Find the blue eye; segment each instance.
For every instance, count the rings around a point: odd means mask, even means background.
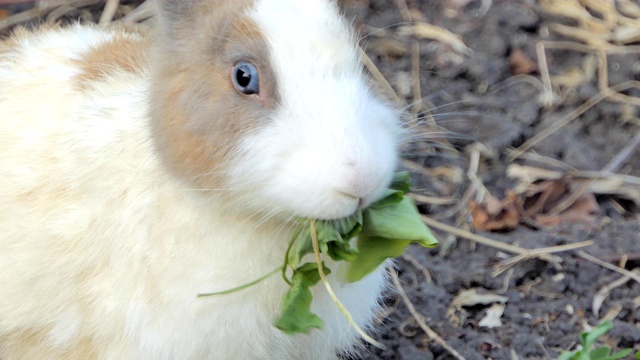
[[[234,67],[232,73],[232,81],[235,87],[240,93],[245,95],[258,94],[259,92],[259,78],[258,71],[254,65],[250,63],[246,62],[238,62]]]

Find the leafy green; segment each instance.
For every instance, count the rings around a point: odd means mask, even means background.
[[[376,269],[385,259],[400,256],[409,244],[416,243],[426,247],[434,247],[439,243],[422,220],[414,204],[410,198],[404,196],[398,203],[391,203],[381,207],[373,206],[364,212],[364,222],[362,231],[358,237],[358,244],[359,254],[350,266],[348,274],[348,281],[353,282],[361,279]]]
[[[387,259],[401,255],[409,244],[416,243],[426,247],[436,246],[438,242],[423,221],[413,201],[405,195],[410,191],[408,172],[400,172],[395,175],[389,188],[381,198],[366,209],[360,210],[348,217],[335,220],[313,220],[314,226],[310,226],[311,219],[302,219],[292,238],[285,255],[283,265],[269,274],[259,279],[233,289],[217,293],[203,294],[198,296],[220,295],[240,290],[257,283],[279,271],[289,287],[282,300],[282,312],[275,325],[279,329],[289,334],[309,332],[313,328],[321,328],[324,322],[316,315],[311,312],[312,294],[310,288],[321,280],[319,265],[321,261],[320,254],[324,254],[335,261],[345,261],[350,263],[347,273],[347,282],[358,281],[375,270]],[[351,318],[336,298],[327,282],[327,289],[339,308],[344,312],[347,319]],[[302,263],[305,256],[314,253],[317,257],[317,263]],[[323,273],[327,275],[331,271],[322,264]],[[351,245],[353,238],[357,238],[357,248]],[[314,242],[317,246],[318,252],[314,252]],[[356,324],[352,323],[363,334]],[[312,235],[312,227],[316,231]]]
[[[583,332],[579,337],[582,349],[572,352],[563,352],[558,358],[558,360],[610,360],[621,359],[631,354],[632,349],[624,349],[612,354],[610,346],[604,346],[591,350],[596,341],[603,335],[612,329],[613,325],[610,321],[604,321],[589,332]],[[635,357],[640,358],[639,352]]]
[[[375,270],[387,259],[401,255],[409,244],[417,243],[427,247],[436,246],[438,242],[422,220],[414,202],[405,194],[410,191],[408,172],[401,172],[396,174],[389,188],[382,198],[363,211],[359,210],[351,216],[336,220],[319,220],[315,223],[320,252],[329,256],[332,260],[351,262],[347,274],[347,282],[358,281]],[[303,257],[313,251],[311,236],[311,227],[305,226],[291,242],[297,242],[296,251],[287,254],[286,267],[293,269],[292,281],[294,284],[285,295],[285,303],[290,304],[294,301],[308,301],[299,294],[305,290],[295,285],[296,274],[300,271],[297,265],[301,263]],[[277,322],[278,328],[288,333],[306,332],[317,324],[306,321],[315,317],[305,302],[303,306],[289,308]],[[287,320],[297,316],[301,322],[282,321],[286,313]],[[357,236],[357,248],[351,247],[351,240]]]
[[[310,312],[310,308],[312,300],[312,294],[309,288],[320,281],[320,275],[318,267],[316,263],[306,263],[296,269],[291,280],[292,283],[290,288],[284,296],[282,305],[283,311],[276,323],[277,328],[287,333],[294,333],[307,332],[312,328],[321,328],[324,322],[316,315]],[[324,270],[325,276],[329,274],[330,270],[325,267]]]

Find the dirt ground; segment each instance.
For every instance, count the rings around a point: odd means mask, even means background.
[[[442,245],[435,249],[413,247],[395,263],[401,284],[427,325],[465,359],[551,359],[576,346],[579,334],[607,318],[615,325],[602,341],[614,348],[640,348],[640,283],[580,256],[581,250],[606,263],[629,270],[640,269],[640,181],[640,153],[637,147],[625,158],[609,163],[640,134],[639,88],[621,90],[627,97],[597,98],[604,82],[612,86],[640,78],[640,54],[634,46],[639,38],[617,47],[628,50],[606,52],[608,78],[599,83],[597,53],[568,43],[590,44],[591,37],[582,40],[558,34],[558,24],[575,29],[582,23],[543,11],[541,3],[569,3],[573,0],[475,0],[343,0],[345,11],[358,27],[363,47],[400,97],[417,119],[405,150],[405,166],[413,172],[414,189],[422,212],[432,219],[508,244],[530,249],[593,241],[591,246],[544,256],[527,256],[504,267],[514,253],[433,228]],[[385,318],[375,327],[376,337],[388,347],[384,350],[368,346],[354,359],[451,359],[452,355],[423,331],[396,290],[387,291]],[[516,190],[524,177],[509,178],[513,165],[530,166],[536,175],[544,168],[562,176],[547,184],[549,191],[533,189],[541,182],[525,183],[525,190]],[[542,41],[565,41],[555,50],[551,44],[539,63],[535,45]],[[561,211],[547,196],[565,199],[572,195],[585,200],[575,207],[573,200]],[[529,148],[532,139],[565,119],[572,119]],[[512,150],[527,144],[527,153],[512,161]],[[548,66],[554,97],[545,85],[544,65]],[[585,14],[604,21],[606,17],[590,8]],[[595,189],[602,178],[614,181]],[[416,29],[415,22],[437,27]],[[586,171],[599,172],[597,177],[588,177]]]
[[[553,87],[559,99],[547,108],[542,101],[541,71],[536,54],[536,43],[542,40],[573,40],[553,33],[554,22],[575,27],[575,22],[543,12],[538,1],[456,1],[452,0],[406,1],[410,17],[403,15],[404,1],[351,1],[348,7],[365,34],[368,53],[398,92],[410,105],[415,99],[409,84],[419,75],[421,93],[432,118],[422,117],[423,123],[433,119],[441,131],[419,125],[404,157],[423,169],[414,170],[415,191],[425,195],[455,198],[454,205],[425,204],[421,208],[427,215],[460,228],[471,228],[472,217],[465,194],[470,184],[466,174],[473,149],[482,144],[477,176],[488,192],[499,199],[518,182],[507,177],[508,165],[517,164],[559,170],[600,171],[639,134],[638,108],[627,101],[601,101],[530,149],[540,160],[508,159],[509,150],[520,146],[598,94],[598,80],[592,70],[596,55],[565,49],[546,49],[546,62],[552,77],[562,84],[560,76],[580,72],[588,74],[566,86]],[[554,254],[562,259],[561,265],[537,259],[523,260],[494,278],[495,266],[514,255],[435,230],[443,245],[436,249],[411,248],[396,264],[405,292],[429,326],[466,359],[555,359],[561,351],[575,348],[579,333],[607,318],[613,321],[613,329],[604,340],[612,347],[640,349],[640,284],[630,279],[609,292],[596,315],[593,300],[600,291],[623,276],[578,256],[577,250]],[[625,267],[629,270],[640,267],[640,220],[637,203],[621,196],[595,195],[596,202],[582,222],[571,221],[570,217],[556,219],[552,226],[543,227],[522,223],[513,230],[495,232],[473,231],[502,242],[532,249],[591,240],[594,244],[581,250],[617,266],[627,255]],[[385,351],[370,347],[361,359],[448,359],[453,357],[423,332],[394,290],[388,293],[386,319],[376,328],[379,337],[388,347]],[[453,46],[430,40],[419,40],[419,73],[411,65],[416,38],[403,35],[407,20],[424,21],[459,36],[468,49],[455,51]],[[609,85],[613,86],[640,77],[640,55],[636,53],[608,56]],[[480,294],[500,295],[505,304],[500,323],[488,328],[482,321],[497,300],[483,304],[483,298],[456,307],[458,295],[475,289]],[[637,148],[615,172],[638,177],[640,173],[640,153]],[[631,89],[626,95],[639,96],[639,89]],[[416,262],[427,270],[428,279]]]

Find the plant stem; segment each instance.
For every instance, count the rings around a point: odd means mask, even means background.
[[[281,269],[281,274],[284,281],[291,287],[294,284],[287,278],[286,271],[288,266],[295,270],[295,266],[299,265],[297,263],[293,267],[289,262],[290,251],[303,230],[306,226],[306,223],[301,223],[296,229],[288,246],[285,255],[284,262]]]
[[[316,219],[310,219],[310,228],[312,243],[320,277],[320,278],[332,300],[345,317],[349,323],[362,337],[367,342],[381,349],[386,349],[385,345],[375,340],[365,333],[354,321],[351,315],[339,300],[335,294],[330,284],[325,277],[322,261],[320,254],[317,231],[316,228]]]
[[[197,294],[196,298],[203,297],[221,295],[233,293],[247,288],[257,284],[278,272],[282,271],[282,267],[278,267],[260,278],[253,281],[237,287],[223,291],[208,293]]]

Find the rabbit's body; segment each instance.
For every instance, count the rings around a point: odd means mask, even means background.
[[[247,289],[229,295],[195,298],[198,293],[225,290],[252,281],[282,265],[296,217],[342,217],[382,193],[395,166],[396,113],[368,94],[352,54],[341,55],[347,63],[345,69],[333,68],[337,81],[316,79],[320,91],[350,91],[352,75],[354,95],[327,95],[327,104],[338,109],[309,109],[334,115],[351,111],[337,98],[364,95],[376,112],[371,121],[324,118],[320,121],[297,116],[299,104],[289,99],[304,88],[290,86],[281,69],[269,70],[261,63],[261,94],[247,100],[228,83],[209,87],[206,61],[190,50],[184,59],[163,40],[153,44],[142,36],[121,31],[75,26],[66,29],[48,28],[31,33],[21,32],[0,45],[0,343],[0,359],[331,359],[354,344],[356,335],[320,285],[314,287],[313,311],[325,321],[325,326],[306,335],[289,336],[273,327],[287,286],[277,275]],[[334,277],[342,267],[329,261],[333,288],[359,324],[365,327],[373,316],[384,281],[383,268],[355,284],[343,284]],[[242,25],[242,39],[255,27],[262,33],[270,31],[259,19],[282,5],[306,8],[334,20],[335,8],[323,1],[272,0],[262,0],[238,10],[220,10],[225,17],[251,15],[252,22]],[[171,16],[184,15],[207,1],[162,1],[164,35],[179,43],[184,24],[177,26]],[[361,175],[346,175],[347,185],[329,185],[328,193],[323,182],[353,169],[361,168]],[[265,64],[287,66],[287,49],[280,56],[271,50]],[[238,98],[222,99],[228,108],[220,111],[215,104],[218,89]],[[272,29],[267,45],[278,41],[280,29]],[[299,119],[299,124],[283,121],[281,113]],[[231,7],[231,1],[213,1],[211,6]],[[213,83],[227,79],[226,73],[217,78],[212,64]],[[344,30],[336,19],[334,32]],[[195,67],[204,80],[190,73]],[[348,163],[349,170],[342,170],[340,162]],[[228,40],[234,33],[224,28]],[[325,53],[331,61],[337,54]]]

